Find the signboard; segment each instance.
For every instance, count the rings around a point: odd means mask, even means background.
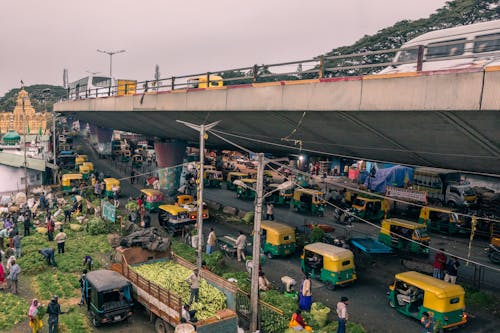
[[[104,219],[113,223],[115,222],[115,217],[116,209],[114,205],[108,202],[102,201],[102,208],[101,206],[102,215],[103,219]]]
[[[410,189],[399,188],[395,187],[387,186],[386,189],[386,196],[410,201],[414,202],[418,202],[422,203],[427,204],[427,192]]]

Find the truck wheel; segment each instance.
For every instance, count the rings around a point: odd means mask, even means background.
[[[97,320],[95,316],[93,316],[92,319],[92,323],[94,327],[99,327],[100,325],[99,321]]]
[[[163,321],[161,318],[157,317],[155,321],[155,333],[173,333],[173,330],[171,326]]]

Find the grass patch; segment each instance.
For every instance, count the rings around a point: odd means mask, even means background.
[[[489,293],[466,287],[465,290],[465,300],[466,306],[470,306],[485,309],[489,312],[493,313],[496,317],[500,317],[500,300],[495,296]]]
[[[20,322],[27,318],[29,307],[28,302],[20,297],[9,293],[0,293],[0,331],[4,332],[8,330]]]
[[[94,332],[89,322],[88,317],[84,312],[78,309],[73,308],[66,314],[61,315],[59,318],[59,324],[60,332],[65,333],[89,333]]]
[[[78,279],[79,279],[78,275],[73,273],[51,272],[44,272],[33,277],[34,283],[34,288],[37,294],[37,297],[42,300],[51,300],[52,295],[56,294],[61,298],[71,298],[80,296],[80,287]]]

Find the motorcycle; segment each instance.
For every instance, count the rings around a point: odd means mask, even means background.
[[[355,218],[354,217],[352,209],[342,210],[338,208],[337,207],[334,211],[334,219],[336,223],[344,225],[351,225]]]

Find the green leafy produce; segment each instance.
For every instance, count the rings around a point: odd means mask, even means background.
[[[136,201],[128,201],[126,205],[125,204],[125,208],[129,211],[137,211],[139,210],[139,206]]]
[[[50,272],[44,272],[44,273],[36,275],[33,279],[38,298],[42,300],[50,300],[52,295],[56,294],[62,298],[69,298],[78,297],[79,293],[79,287],[78,274],[74,273]]]
[[[140,265],[132,268],[139,274],[148,280],[157,284],[173,292],[182,298],[182,303],[188,303],[190,295],[190,285],[185,281],[192,271],[180,265],[170,261],[160,262]],[[200,284],[199,295],[199,301],[192,304],[191,309],[197,310],[197,319],[206,319],[215,315],[217,311],[221,310],[226,308],[226,298],[224,294],[216,288],[210,285],[203,279]]]
[[[65,333],[89,333],[94,332],[88,320],[88,316],[83,312],[74,309],[75,308],[69,308],[68,313],[64,314],[59,317],[59,322],[60,332]],[[65,311],[64,307],[62,310]]]
[[[18,323],[27,318],[29,307],[28,302],[18,296],[8,293],[0,293],[0,331],[5,332]]]
[[[319,302],[314,302],[311,307],[311,308],[310,312],[312,316],[317,324],[319,328],[326,326],[328,318],[328,315],[331,311],[332,310],[328,307]]]
[[[90,235],[94,235],[105,234],[110,233],[113,227],[111,223],[103,220],[102,218],[98,217],[93,217],[91,218],[90,218],[86,225],[86,230]]]
[[[236,279],[237,281],[238,288],[246,292],[250,292],[250,286],[249,277],[247,272],[239,271],[241,272],[230,272],[224,273],[223,272],[222,277],[227,280],[231,278]]]

